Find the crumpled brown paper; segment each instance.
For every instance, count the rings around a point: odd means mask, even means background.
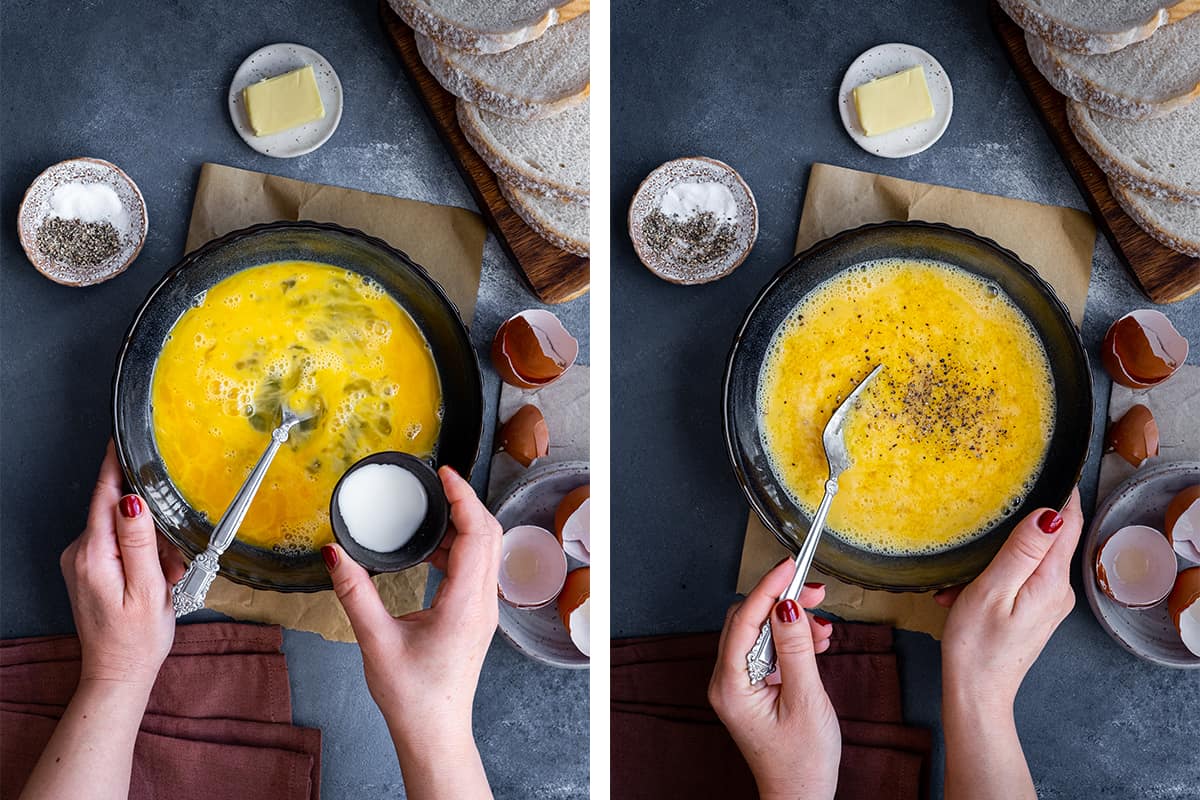
[[[284,220],[306,220],[331,222],[375,236],[402,250],[439,282],[468,324],[472,319],[479,286],[486,227],[478,215],[467,210],[295,180],[208,163],[201,168],[186,245],[188,252],[225,233],[255,224]],[[332,591],[309,593],[281,593],[258,590],[218,577],[207,595],[206,606],[236,619],[279,624],[289,628],[314,632],[331,641],[355,641],[350,624]],[[421,565],[410,570],[376,576],[374,580],[386,607],[395,616],[422,608],[429,566]]]
[[[842,230],[869,223],[897,220],[919,220],[944,223],[974,231],[1017,253],[1051,284],[1068,309],[1077,326],[1082,322],[1090,276],[1096,229],[1089,215],[1081,211],[900,179],[818,163],[812,166],[796,244],[796,253]],[[826,600],[820,608],[848,620],[879,622],[941,638],[947,611],[933,602],[932,593],[895,593],[864,589],[814,571],[814,579],[826,582]],[[789,553],[752,512],[747,529],[737,587],[740,593],[748,592],[768,570]]]

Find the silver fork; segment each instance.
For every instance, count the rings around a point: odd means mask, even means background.
[[[203,608],[207,593],[219,571],[219,559],[233,541],[279,448],[287,441],[293,427],[313,417],[313,413],[299,414],[291,409],[285,401],[281,404],[282,418],[280,425],[272,431],[269,445],[248,476],[214,529],[207,548],[191,562],[181,580],[172,588],[172,600],[177,618]]]
[[[824,495],[815,513],[809,530],[795,559],[795,573],[788,587],[779,597],[779,601],[797,598],[806,579],[820,539],[831,504],[838,491],[838,477],[851,466],[851,459],[846,449],[843,433],[844,424],[848,413],[866,387],[885,367],[881,363],[871,371],[836,409],[823,430],[822,441],[830,473],[824,487]],[[776,650],[773,641],[769,615],[754,645],[747,654],[747,666],[751,684],[757,684],[775,671],[777,664]]]

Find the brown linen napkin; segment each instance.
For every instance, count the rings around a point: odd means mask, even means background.
[[[707,687],[715,662],[718,634],[683,635],[612,641],[612,776],[614,789],[622,798],[685,796],[691,791],[703,796],[738,798],[756,796],[753,778],[739,751],[707,702]],[[928,797],[929,764],[932,742],[930,731],[901,725],[900,690],[896,658],[891,651],[891,629],[881,626],[847,624],[835,626],[830,650],[818,658],[818,667],[839,716],[843,737],[843,752],[837,797],[843,800],[883,800]]]
[[[869,223],[899,220],[936,221],[972,230],[1017,253],[1054,287],[1078,327],[1082,322],[1090,277],[1096,230],[1090,216],[1081,211],[884,176],[818,163],[812,167],[796,242],[796,253],[838,232]],[[940,639],[947,611],[932,601],[932,593],[894,593],[866,590],[819,573],[816,579],[826,583],[826,599],[820,608],[847,620],[880,622],[903,629],[925,632]],[[736,590],[747,593],[788,552],[751,511],[747,528]]]
[[[143,727],[136,739],[129,795],[132,800],[155,800],[166,796],[176,800],[232,800],[236,798],[271,798],[281,800],[300,800],[317,797],[313,784],[314,756],[306,752],[282,748],[187,739],[155,734]],[[16,799],[53,732],[58,720],[40,715],[0,710],[0,763],[0,800]]]
[[[255,224],[284,220],[326,221],[361,230],[405,251],[440,283],[469,326],[478,293],[486,228],[478,215],[471,211],[274,176],[206,162],[201,168],[186,246],[188,252],[225,233]],[[354,641],[353,631],[339,603],[331,591],[311,593],[279,593],[258,590],[218,577],[205,600],[208,607],[238,619],[281,624],[289,628],[311,631],[333,641]],[[428,567],[423,564],[408,571],[375,576],[374,580],[389,611],[396,616],[420,609],[423,605]]]
[[[177,625],[174,641],[168,655],[211,655],[237,653],[280,653],[282,644],[282,630],[277,626],[257,625],[220,622],[214,623]],[[5,640],[0,641],[0,666],[55,661],[79,660],[80,656],[79,639],[73,635],[62,635]]]

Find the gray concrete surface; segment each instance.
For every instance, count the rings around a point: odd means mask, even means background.
[[[791,254],[810,164],[820,161],[906,178],[1079,208],[1086,206],[993,36],[983,2],[699,2],[647,3],[617,0],[612,8],[612,107],[613,465],[613,636],[717,629],[733,593],[747,509],[723,450],[719,387],[727,348],[749,302]],[[1079,593],[1078,605],[1031,670],[1017,702],[1018,728],[1042,798],[1195,798],[1200,796],[1200,673],[1160,669],[1131,657],[1106,636]],[[760,212],[760,238],[748,261],[731,276],[707,287],[682,288],[659,281],[639,264],[626,235],[625,212],[640,179],[665,159],[707,154],[738,168],[756,195]],[[856,147],[839,123],[834,99],[844,71],[859,53],[881,42],[915,43],[939,59],[954,83],[955,107],[949,130],[935,148],[895,162],[872,156]],[[1108,325],[1125,310],[1148,305],[1102,236],[1097,243],[1083,336],[1093,357]],[[901,633],[898,637],[907,720],[918,725],[939,726],[940,646],[927,636]],[[1110,383],[1102,370],[1094,369],[1096,433],[1082,488],[1086,510],[1094,508],[1100,440]],[[1163,309],[1193,343],[1200,343],[1200,296]],[[934,794],[942,794],[940,731]]]
[[[374,0],[243,3],[218,2],[3,2],[1,55],[2,241],[0,248],[0,439],[4,452],[0,481],[0,637],[71,632],[71,615],[57,565],[58,554],[81,529],[110,424],[108,408],[112,366],[121,336],[149,288],[181,257],[196,178],[204,161],[472,209],[475,202],[438,139],[382,31]],[[526,660],[498,637],[489,653],[475,705],[475,731],[497,798],[576,798],[588,794],[588,674],[557,671]],[[150,236],[136,264],[125,274],[96,288],[68,289],[42,278],[27,262],[14,235],[17,208],[25,187],[46,165],[81,154],[109,159],[129,172],[145,194],[150,218]],[[357,647],[326,642],[313,634],[286,633],[296,723],[324,729],[323,796],[330,799],[404,796],[387,730],[365,689]],[[312,154],[288,161],[257,155],[238,138],[225,110],[228,84],[240,62],[258,47],[275,42],[299,42],[320,51],[337,69],[345,91],[344,115],[334,138]],[[485,371],[488,424],[482,452],[489,453],[499,384],[486,359],[490,338],[504,317],[537,304],[494,239],[489,235],[472,334]],[[581,363],[587,363],[588,302],[585,298],[554,309],[582,342]],[[477,489],[486,486],[486,456],[473,477]]]

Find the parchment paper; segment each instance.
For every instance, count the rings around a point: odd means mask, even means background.
[[[498,410],[498,428],[525,404],[532,404],[541,409],[549,430],[549,451],[546,457],[537,460],[530,468],[563,461],[589,461],[589,422],[590,378],[588,366],[575,365],[557,381],[540,389],[524,390],[503,383]],[[506,453],[496,453],[492,460],[488,486],[488,501],[489,505],[499,498],[527,469]]]
[[[486,228],[475,212],[388,196],[310,183],[208,163],[202,165],[186,245],[189,252],[219,235],[255,224],[283,220],[307,220],[330,222],[367,232],[406,252],[439,282],[469,325],[478,293]],[[281,593],[257,590],[218,577],[207,595],[206,606],[239,620],[274,623],[290,628],[314,632],[331,641],[355,641],[349,622],[332,591],[309,593]],[[422,608],[429,566],[421,565],[407,571],[376,576],[374,580],[389,611],[396,616]]]
[[[1152,389],[1134,390],[1113,383],[1110,399],[1108,416],[1110,424],[1121,417],[1132,405],[1141,404],[1150,408],[1158,427],[1160,438],[1160,451],[1158,456],[1146,460],[1139,469],[1143,469],[1162,463],[1182,461],[1200,461],[1200,397],[1200,367],[1184,364],[1170,379]],[[1098,503],[1103,501],[1119,484],[1134,474],[1135,468],[1115,453],[1108,453],[1102,456],[1098,485]]]
[[[796,253],[840,231],[873,222],[919,220],[945,223],[974,231],[1017,253],[1054,287],[1078,327],[1082,322],[1090,276],[1096,229],[1090,217],[1081,211],[899,179],[818,163],[812,168],[797,238]],[[931,593],[894,593],[861,589],[815,571],[812,580],[827,583],[826,601],[820,608],[848,620],[881,622],[941,638],[947,611],[934,603]],[[790,554],[751,512],[736,590],[746,593],[777,561]]]

